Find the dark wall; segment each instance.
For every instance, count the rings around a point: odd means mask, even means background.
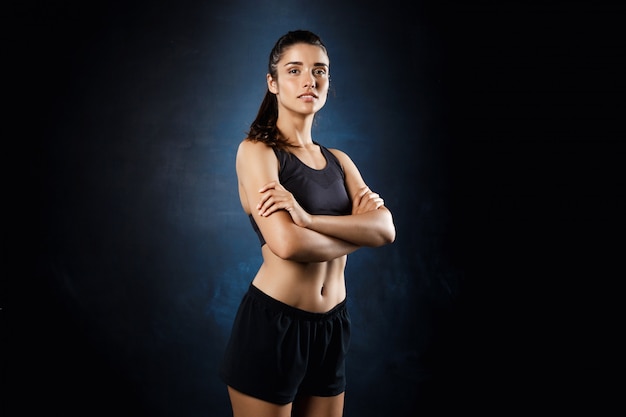
[[[3,364],[23,410],[43,404],[52,415],[183,416],[228,416],[227,391],[215,373],[239,301],[261,261],[257,240],[239,205],[234,168],[235,152],[264,95],[267,54],[278,36],[291,29],[308,28],[320,34],[330,49],[333,86],[327,105],[319,114],[314,136],[320,143],[346,151],[356,162],[370,187],[380,192],[395,216],[398,240],[388,247],[362,250],[349,257],[347,279],[354,334],[349,360],[346,416],[402,416],[420,412],[493,408],[492,393],[513,395],[498,382],[540,366],[542,358],[527,327],[540,323],[532,313],[522,314],[529,301],[542,311],[561,279],[544,277],[569,258],[553,248],[575,219],[571,211],[563,214],[564,201],[585,210],[593,195],[612,206],[623,204],[623,192],[608,197],[588,182],[574,186],[569,180],[585,179],[576,170],[578,159],[594,160],[586,127],[600,117],[571,104],[578,98],[574,72],[586,67],[595,76],[612,55],[581,41],[571,50],[568,41],[584,39],[573,19],[586,11],[580,5],[551,7],[430,2],[367,5],[357,2],[197,2],[68,2],[14,7],[10,35],[13,57],[8,86],[14,97],[8,119],[16,126],[5,175],[12,198],[7,259],[16,263],[7,282],[19,284],[3,294],[2,323],[14,348]],[[620,152],[608,152],[614,163],[602,164],[602,174],[612,178]],[[555,16],[571,23],[557,30],[552,23]],[[605,151],[613,145],[611,134],[602,136]],[[608,107],[603,120],[613,120],[616,110]],[[614,183],[604,181],[605,190],[615,191]],[[540,263],[551,265],[538,273]],[[525,355],[516,357],[520,344]]]

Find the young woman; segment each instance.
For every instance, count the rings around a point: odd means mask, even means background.
[[[379,195],[368,188],[353,161],[342,151],[326,148],[312,139],[311,131],[315,115],[325,104],[329,87],[329,59],[326,48],[318,36],[308,31],[290,31],[279,39],[270,53],[266,94],[246,139],[240,143],[236,158],[236,168],[241,204],[260,240],[263,261],[239,307],[225,355],[220,367],[220,376],[227,385],[234,417],[339,417],[343,415],[346,380],[344,363],[350,339],[350,319],[346,306],[346,288],[344,276],[347,255],[362,247],[378,247],[395,241],[395,231],[392,216]]]

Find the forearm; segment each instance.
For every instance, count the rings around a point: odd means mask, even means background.
[[[289,254],[288,259],[299,262],[323,262],[335,259],[351,253],[357,250],[359,246],[347,241],[322,234],[312,230],[306,229],[301,229],[301,235],[295,244],[293,244]]]
[[[381,208],[363,213],[343,216],[315,215],[310,216],[310,221],[306,228],[320,233],[324,235],[346,241],[358,246],[377,247],[393,242],[395,239],[395,228],[390,210],[382,206]]]
[[[324,262],[332,260],[351,253],[357,250],[359,246],[341,239],[325,235],[315,231],[299,227],[295,225],[289,237],[283,240],[277,245],[269,246],[272,251],[282,258],[298,262]]]
[[[288,225],[274,229],[272,235],[268,237],[267,242],[271,251],[281,258],[299,262],[323,262],[338,258],[353,252],[359,248],[359,246],[349,242],[308,229],[300,227],[292,223]]]

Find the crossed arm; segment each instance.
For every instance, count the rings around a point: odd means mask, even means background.
[[[347,189],[352,198],[352,214],[343,216],[310,215],[301,207],[290,192],[280,185],[278,178],[277,160],[272,150],[264,144],[244,140],[238,149],[236,166],[239,183],[241,201],[245,211],[251,213],[262,233],[271,251],[281,258],[303,262],[317,262],[331,260],[350,253],[363,246],[376,247],[393,242],[395,238],[395,229],[391,213],[384,205],[382,198],[367,187],[355,165],[345,153],[337,150],[332,150],[342,165],[345,173]]]

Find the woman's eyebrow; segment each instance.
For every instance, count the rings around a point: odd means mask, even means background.
[[[293,65],[303,65],[303,63],[299,61],[292,61],[284,64],[284,66]],[[329,65],[325,63],[315,63],[313,66],[317,67],[322,66],[328,68]]]

